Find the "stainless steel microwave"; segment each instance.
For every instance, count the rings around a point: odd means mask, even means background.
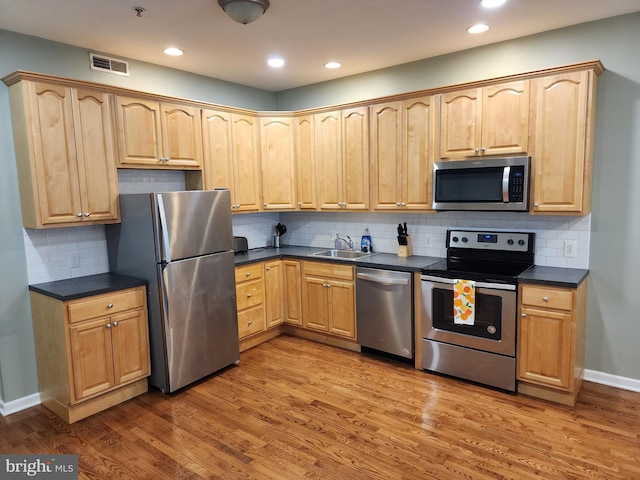
[[[454,161],[435,162],[433,174],[433,208],[440,211],[447,210],[508,211],[528,211],[529,203],[530,156],[478,159]]]

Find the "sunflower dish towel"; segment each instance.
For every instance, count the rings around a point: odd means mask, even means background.
[[[456,279],[453,284],[454,302],[454,324],[467,325],[474,325],[475,319],[475,282],[470,280]]]

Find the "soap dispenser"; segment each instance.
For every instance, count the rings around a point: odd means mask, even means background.
[[[373,252],[373,246],[371,237],[369,232],[368,227],[366,227],[361,239],[361,251],[364,252]]]

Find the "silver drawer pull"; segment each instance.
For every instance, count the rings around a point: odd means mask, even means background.
[[[249,293],[247,294],[247,298],[249,298],[253,295],[250,293]]]
[[[244,275],[247,277],[248,277],[252,274],[249,272],[248,272]]]
[[[111,307],[112,309],[114,305],[111,303],[110,302],[107,306],[107,308],[111,309]]]
[[[548,302],[549,300],[549,298],[545,296],[545,297],[542,298],[544,302]]]
[[[249,320],[248,323],[248,324],[250,327],[253,323],[253,321]]]

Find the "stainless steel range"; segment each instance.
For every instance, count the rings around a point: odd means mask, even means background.
[[[516,391],[517,276],[533,265],[535,233],[467,230],[447,230],[447,258],[422,270],[423,362],[424,369],[458,377],[510,391]],[[466,306],[460,314],[461,296]]]

